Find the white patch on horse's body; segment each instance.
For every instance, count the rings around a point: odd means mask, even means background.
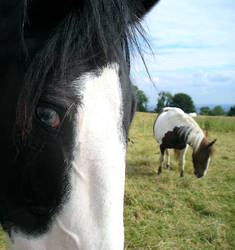
[[[162,140],[167,132],[172,131],[173,131],[175,127],[182,127],[180,133],[183,134],[189,130],[190,130],[186,143],[193,147],[193,148],[196,152],[204,136],[203,132],[199,126],[195,121],[193,121],[195,120],[185,113],[180,109],[178,108],[168,107],[163,109],[163,111],[158,117],[154,125],[154,133],[156,140],[160,143],[158,144],[162,144]]]
[[[51,229],[48,233],[38,238],[25,239],[27,237],[17,234],[13,235],[15,250],[59,250],[66,249],[95,250],[99,249],[118,250],[123,249],[124,241],[123,212],[124,181],[125,175],[125,143],[122,134],[122,100],[118,68],[115,64],[102,69],[98,76],[91,73],[86,74],[79,78],[74,84],[81,86],[79,95],[82,95],[82,104],[78,109],[76,144],[74,150],[74,160],[71,173],[71,193],[69,198],[59,215],[55,218]]]

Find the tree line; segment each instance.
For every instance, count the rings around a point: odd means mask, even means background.
[[[178,93],[174,95],[173,95],[169,92],[164,91],[160,91],[158,95],[156,107],[155,106],[154,112],[159,112],[165,107],[176,107],[180,108],[185,111],[183,112],[190,113],[196,112],[196,109],[193,101],[191,97],[188,95],[184,93]],[[209,108],[211,107],[205,106],[201,107],[199,113],[200,115],[213,116],[221,116],[226,115],[231,116],[235,116],[235,105],[231,107],[229,111],[225,112],[223,108],[219,105],[218,105],[211,109]],[[148,105],[148,99],[144,92],[134,85],[135,93],[136,91],[137,103],[137,111],[144,112],[148,112],[147,103]]]

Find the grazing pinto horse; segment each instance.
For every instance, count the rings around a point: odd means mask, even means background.
[[[170,158],[169,149],[172,148],[179,150],[180,162],[180,167],[181,171],[180,176],[183,177],[184,175],[184,169],[185,155],[189,144],[192,147],[193,151],[192,155],[194,168],[194,174],[199,178],[205,176],[209,165],[211,155],[213,151],[212,145],[217,141],[208,142],[203,132],[199,126],[191,116],[185,113],[181,109],[172,107],[165,107],[159,114],[155,122],[154,127],[154,136],[157,141],[160,145],[160,150],[161,154],[160,159],[160,165],[158,171],[159,176],[162,171],[162,167],[164,160],[164,153],[166,149],[167,155],[167,168],[170,169]]]
[[[1,120],[0,124],[1,138],[0,213],[0,222],[9,239],[12,249],[19,250],[33,249],[38,250],[78,249],[82,250],[103,249],[107,250],[122,249],[124,244],[123,213],[123,205],[125,170],[125,157],[129,127],[135,110],[135,101],[129,76],[130,45],[135,45],[139,51],[136,33],[141,31],[140,20],[153,6],[158,0],[69,0],[65,1],[51,0],[0,0],[0,104]]]

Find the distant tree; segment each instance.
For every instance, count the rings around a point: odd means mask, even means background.
[[[205,115],[210,116],[212,112],[210,108],[208,106],[204,106],[200,108],[200,115]]]
[[[229,116],[235,116],[235,105],[231,107],[230,108],[230,109],[227,114]]]
[[[183,110],[185,111],[183,112],[190,113],[195,112],[195,108],[192,98],[188,95],[184,93],[178,93],[173,96],[171,106],[177,107],[182,109]]]
[[[167,107],[171,105],[172,101],[172,96],[170,92],[166,92],[162,91],[163,92],[159,92],[158,97],[157,106],[156,104],[155,112],[159,113],[164,107]]]
[[[218,105],[219,106],[215,106],[212,110],[212,115],[215,116],[221,116],[225,114],[225,112],[222,107]]]
[[[147,107],[148,99],[143,91],[138,88],[138,87],[134,85],[135,91],[136,91],[137,105],[136,110],[138,111],[145,112],[147,111]]]

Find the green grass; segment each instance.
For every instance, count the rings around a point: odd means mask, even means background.
[[[156,174],[160,154],[159,146],[153,137],[153,124],[157,114],[136,113],[135,118],[130,131],[130,139],[135,142],[128,145],[124,217],[125,219],[125,249],[206,249],[235,249],[235,237],[234,233],[235,227],[235,137],[235,118],[201,117],[197,118],[198,123],[205,124],[205,119],[210,126],[207,125],[209,140],[217,138],[215,146],[216,152],[212,160],[206,178],[198,179],[192,174],[193,170],[191,158],[191,150],[188,151],[186,158],[185,177],[181,179],[178,165],[173,156],[171,157],[173,170],[170,171],[164,168],[161,177]]]
[[[222,132],[231,132],[231,131],[235,132],[235,118],[233,117],[224,116],[216,117],[218,116],[213,117],[205,116],[201,116],[198,118],[197,116],[195,119],[198,123],[202,129],[206,130],[207,129],[211,131]]]
[[[6,249],[5,238],[5,237],[1,229],[1,226],[0,228],[0,250],[5,250]]]
[[[169,171],[164,168],[161,177],[156,174],[160,154],[159,150],[159,146],[153,137],[153,123],[157,114],[139,113],[137,111],[130,132],[130,138],[134,143],[129,142],[127,158],[124,216],[125,232],[125,249],[149,249],[172,250],[177,249],[184,250],[235,249],[235,118],[227,117],[197,117],[196,119],[203,129],[208,129],[209,133],[209,140],[217,138],[215,146],[216,152],[211,162],[206,178],[198,179],[192,174],[193,170],[191,158],[192,151],[189,150],[186,157],[185,175],[184,179],[179,177],[180,174],[178,164],[172,155],[172,164],[173,170]],[[0,250],[5,249],[5,242],[3,234],[0,232]]]

